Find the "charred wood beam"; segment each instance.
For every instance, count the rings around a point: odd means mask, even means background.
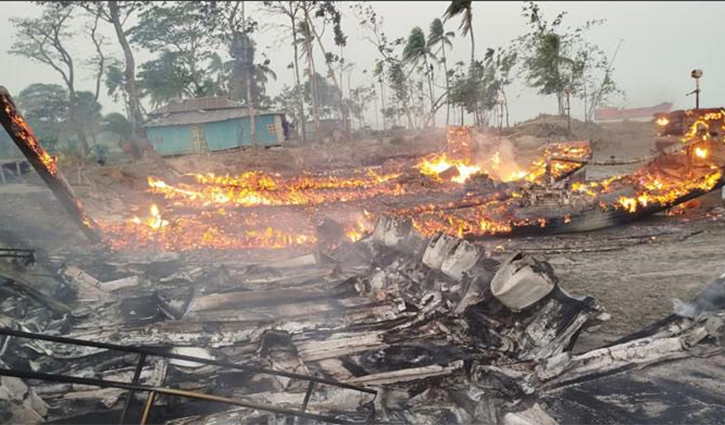
[[[308,381],[349,389],[373,395],[377,394],[376,390],[356,385],[349,384],[329,379],[245,365],[222,361],[177,354],[156,348],[139,346],[127,346],[72,338],[19,331],[7,328],[0,328],[0,335],[5,335],[15,337],[59,343],[92,347],[115,351],[142,354],[186,361],[252,372]]]
[[[55,316],[61,316],[70,313],[71,309],[64,304],[34,288],[31,285],[16,278],[0,274],[0,290],[8,289],[8,292],[12,292],[25,295],[37,301],[52,311]]]
[[[227,404],[263,411],[315,420],[328,423],[345,424],[354,424],[357,423],[332,416],[309,413],[303,411],[283,408],[274,405],[257,403],[204,393],[167,387],[142,385],[116,381],[85,378],[26,371],[22,371],[0,368],[0,376],[6,376],[24,379],[30,379],[64,383],[112,388],[118,388],[132,391],[153,393]],[[151,408],[149,403],[145,409]]]
[[[563,217],[547,217],[545,225],[541,226],[535,222],[528,224],[513,227],[509,236],[533,236],[551,234],[571,233],[591,231],[639,220],[706,194],[725,186],[725,180],[721,179],[709,190],[696,189],[666,204],[653,203],[645,207],[638,208],[634,213],[621,209],[610,207],[605,210],[595,206],[582,211],[577,214],[573,214],[567,219]],[[485,239],[488,237],[473,237],[472,240]]]
[[[18,111],[6,87],[0,86],[0,122],[12,139],[59,201],[71,218],[78,226],[86,237],[94,244],[101,242],[100,229],[93,219],[85,212],[80,202],[58,168],[56,160],[47,153],[40,144],[30,127]]]

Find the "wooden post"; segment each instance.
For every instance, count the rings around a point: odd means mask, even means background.
[[[19,113],[6,87],[0,86],[0,122],[15,143],[54,194],[71,218],[79,227],[86,237],[93,243],[101,243],[100,229],[93,219],[84,211],[80,202],[76,197],[73,191],[57,167],[56,160],[43,149],[30,127]]]

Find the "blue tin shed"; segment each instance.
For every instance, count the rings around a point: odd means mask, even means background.
[[[283,127],[284,114],[280,112],[255,111],[256,144],[252,142],[250,113],[247,108],[238,102],[222,97],[207,97],[174,101],[150,113],[146,128],[149,141],[160,155],[173,155],[224,150],[253,145],[268,146],[283,144],[285,138]]]

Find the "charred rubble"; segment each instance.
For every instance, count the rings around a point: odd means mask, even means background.
[[[683,306],[682,312],[606,347],[575,355],[570,351],[582,329],[599,324],[608,317],[592,298],[573,296],[562,289],[550,264],[520,253],[498,263],[479,246],[444,234],[424,239],[401,217],[380,217],[371,234],[357,242],[342,244],[330,250],[267,263],[199,264],[176,255],[125,262],[95,259],[84,264],[29,263],[26,256],[3,261],[0,310],[2,329],[148,349],[150,354],[139,369],[139,354],[6,335],[2,339],[0,357],[2,372],[36,373],[129,383],[138,371],[138,385],[157,388],[160,395],[148,403],[147,392],[84,384],[1,376],[0,401],[3,422],[117,422],[125,409],[127,422],[142,420],[180,424],[201,422],[282,423],[288,415],[273,408],[294,410],[303,404],[312,421],[403,423],[553,423],[591,422],[604,405],[613,422],[670,421],[666,413],[678,408],[705,421],[722,415],[723,390],[699,372],[698,362],[711,371],[723,363],[720,346],[725,330],[724,278],[717,279],[697,300]],[[681,377],[665,378],[663,362],[683,364],[687,373]],[[164,388],[218,397],[214,400],[174,396],[163,392]],[[32,275],[54,273],[56,284],[37,288]],[[641,394],[662,386],[665,390],[642,404]],[[297,376],[319,379],[313,387]],[[222,401],[237,400],[237,406]]]

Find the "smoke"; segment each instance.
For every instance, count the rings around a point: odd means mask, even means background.
[[[697,306],[693,303],[688,303],[681,300],[677,298],[671,298],[670,300],[673,306],[673,310],[676,315],[683,317],[692,319],[696,317],[700,312]]]
[[[474,164],[478,166],[491,176],[502,181],[510,181],[518,173],[523,169],[522,164],[528,163],[522,156],[518,149],[511,140],[502,138],[488,134],[474,133],[473,138],[477,149],[473,159]]]
[[[683,317],[690,318],[694,318],[703,313],[725,309],[725,273],[706,287],[692,302],[687,303],[675,298],[671,299],[673,306],[674,314]]]

